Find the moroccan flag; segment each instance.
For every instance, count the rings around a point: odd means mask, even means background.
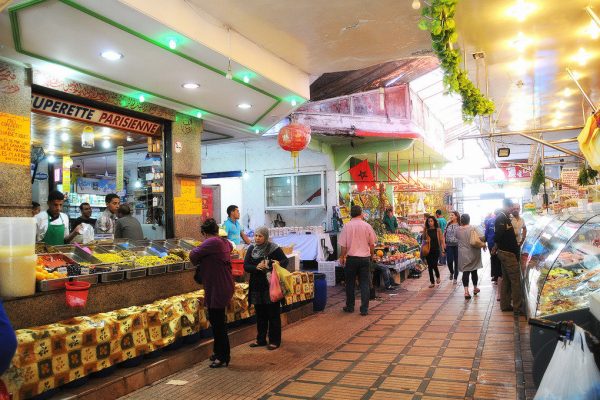
[[[349,169],[349,172],[353,180],[357,184],[359,192],[365,190],[375,185],[374,178],[372,172],[370,168],[367,160],[366,159]]]

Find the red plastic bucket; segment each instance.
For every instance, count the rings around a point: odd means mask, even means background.
[[[235,276],[242,276],[244,273],[244,260],[240,259],[233,259],[235,260],[231,260],[232,270],[232,275]]]
[[[66,301],[68,306],[73,307],[83,307],[86,305],[88,296],[89,289],[91,285],[89,282],[77,281],[71,282],[65,282],[66,294]]]

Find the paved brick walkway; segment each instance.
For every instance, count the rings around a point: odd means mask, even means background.
[[[531,357],[529,353],[525,319],[516,320],[511,313],[501,313],[495,297],[496,286],[490,283],[489,269],[485,268],[480,274],[484,277],[480,294],[469,301],[464,301],[462,285],[453,285],[447,278],[447,270],[442,271],[442,285],[429,290],[426,273],[421,279],[403,281],[400,291],[392,295],[383,294],[381,301],[373,302],[369,316],[342,313],[343,297],[341,288],[332,288],[327,310],[288,327],[283,333],[283,345],[279,350],[271,352],[242,345],[232,349],[232,362],[227,369],[210,370],[207,361],[127,396],[128,399],[170,399],[174,398],[205,399],[373,399],[530,399],[536,391],[524,383],[531,383]],[[186,381],[184,386],[167,385],[171,379]]]

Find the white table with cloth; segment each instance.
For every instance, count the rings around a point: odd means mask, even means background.
[[[274,242],[281,246],[287,246],[294,245],[294,252],[299,253],[300,260],[311,260],[322,261],[326,260],[329,255],[333,253],[333,248],[329,234],[314,234],[316,233],[306,234],[299,233],[297,234],[291,234],[269,238]]]

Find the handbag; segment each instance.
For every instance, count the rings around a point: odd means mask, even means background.
[[[429,236],[425,232],[426,237],[425,241],[422,243],[421,252],[421,257],[425,257],[429,254],[431,249],[430,240]]]
[[[276,219],[273,221],[274,227],[285,227],[286,224],[281,215],[279,213],[276,215]]]
[[[470,244],[472,247],[479,248],[483,248],[487,245],[486,244],[480,240],[478,233],[476,229],[477,228],[472,228],[470,235]]]
[[[274,267],[271,272],[269,284],[269,290],[270,300],[275,303],[279,301],[284,298],[283,292],[281,286],[278,272],[276,267]]]

